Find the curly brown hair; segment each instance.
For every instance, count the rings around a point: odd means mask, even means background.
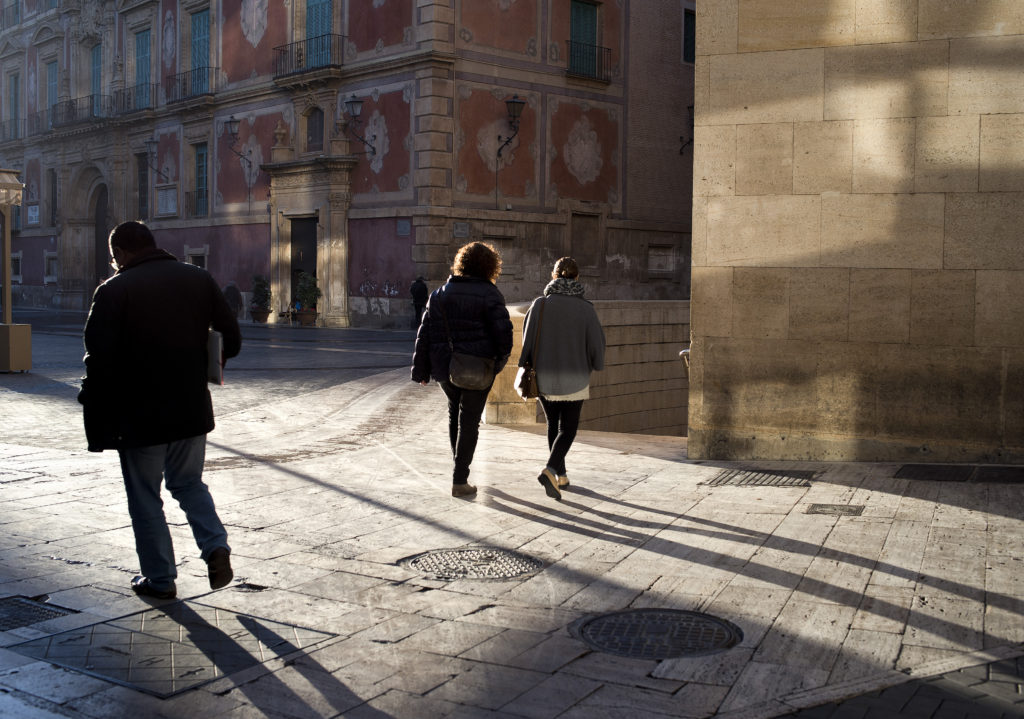
[[[562,278],[575,279],[579,277],[579,271],[577,262],[571,257],[563,257],[556,261],[552,273],[552,279]]]
[[[452,274],[458,276],[471,276],[496,282],[501,273],[502,260],[497,250],[490,245],[482,242],[472,242],[463,246],[458,250],[451,267]]]

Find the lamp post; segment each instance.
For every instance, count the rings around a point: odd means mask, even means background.
[[[362,122],[361,117],[362,106],[364,101],[352,94],[350,98],[344,101],[345,108],[348,115],[348,119],[340,119],[337,124],[339,130],[343,133],[347,130],[357,139],[365,145],[368,149],[366,154],[372,155],[376,155],[376,149],[373,143],[376,141],[376,135],[371,135],[369,140],[359,135],[357,129]]]
[[[513,95],[513,97],[505,101],[506,109],[508,117],[508,123],[512,130],[512,134],[502,142],[503,138],[500,134],[497,139],[500,144],[497,150],[495,162],[495,209],[499,209],[499,191],[498,178],[499,162],[501,159],[504,148],[510,144],[513,139],[517,136],[519,129],[520,118],[526,102],[518,98],[518,95]]]
[[[0,169],[0,209],[3,223],[0,280],[2,284],[3,322],[0,326],[0,371],[24,371],[31,368],[31,326],[26,324],[13,325],[12,307],[11,238],[11,211],[13,206],[21,204],[23,185],[18,179],[16,170]]]
[[[247,186],[248,212],[251,213],[251,199],[252,187],[249,183],[249,176],[252,170],[253,163],[249,155],[251,151],[248,148],[244,154],[235,148],[239,140],[239,128],[240,122],[232,115],[225,123],[225,127],[228,134],[231,138],[232,142],[228,149],[238,157],[245,163],[246,173],[244,180]]]

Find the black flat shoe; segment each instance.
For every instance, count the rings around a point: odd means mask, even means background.
[[[162,600],[176,599],[176,587],[172,586],[169,590],[160,590],[153,587],[147,577],[141,576],[136,576],[131,583],[131,588],[137,595]]]
[[[211,552],[207,561],[209,582],[211,589],[219,589],[229,584],[233,578],[233,571],[230,562],[230,551],[225,547],[218,547]]]

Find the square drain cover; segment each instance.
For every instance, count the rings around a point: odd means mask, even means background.
[[[861,516],[865,508],[863,505],[848,505],[826,504],[811,504],[805,513],[810,514],[840,516]]]
[[[773,486],[806,487],[811,486],[809,480],[813,478],[815,472],[804,470],[790,470],[756,469],[744,470],[729,469],[721,471],[715,478],[703,484],[711,486]]]
[[[178,602],[166,606],[6,647],[11,651],[165,698],[274,658],[307,648],[336,635],[190,602]]]
[[[0,599],[0,632],[28,626],[51,619],[76,613],[76,611],[55,606],[37,600],[22,596],[13,596]]]

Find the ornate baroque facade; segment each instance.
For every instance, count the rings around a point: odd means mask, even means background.
[[[275,312],[288,309],[297,272],[315,274],[320,285],[319,322],[328,325],[407,326],[410,316],[409,283],[422,273],[433,287],[444,280],[454,249],[472,239],[497,245],[506,259],[500,287],[511,302],[537,295],[555,258],[568,254],[578,257],[592,296],[607,299],[679,299],[689,295],[693,66],[684,29],[692,17],[688,0],[576,2],[565,0],[20,0],[5,6],[0,34],[0,164],[22,170],[27,193],[15,232],[15,298],[21,304],[85,309],[95,285],[108,275],[105,236],[117,222],[141,217],[154,228],[161,246],[210,270],[223,287],[233,283],[246,296],[257,273],[270,276]],[[524,103],[515,133],[505,105],[513,96]],[[358,120],[345,106],[350,98],[362,101]]]

